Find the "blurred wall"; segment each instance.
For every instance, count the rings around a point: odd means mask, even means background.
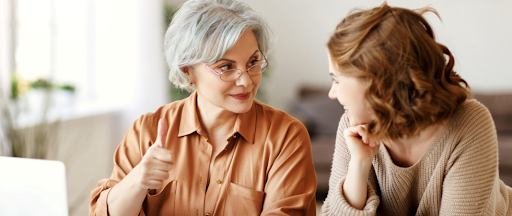
[[[120,128],[122,135],[134,121],[142,114],[156,110],[160,106],[168,103],[168,89],[169,83],[166,79],[167,75],[164,68],[163,51],[163,9],[161,0],[144,1],[140,0],[114,0],[104,1],[96,0],[93,7],[96,15],[95,26],[95,50],[96,56],[94,64],[96,90],[100,101],[117,101],[123,116]],[[118,136],[117,144],[123,137]]]

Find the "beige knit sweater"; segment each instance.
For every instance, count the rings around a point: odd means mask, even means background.
[[[492,118],[486,107],[474,100],[470,100],[459,108],[442,131],[421,158],[412,167],[400,167],[394,164],[387,151],[386,146],[381,146],[373,162],[368,181],[368,198],[364,210],[359,210],[352,207],[346,202],[342,192],[342,186],[347,172],[350,155],[343,136],[343,130],[349,126],[348,118],[344,115],[341,119],[338,130],[329,185],[328,195],[322,207],[321,215],[491,215],[512,215],[512,188],[508,187],[499,179],[498,170],[498,149],[496,132]]]

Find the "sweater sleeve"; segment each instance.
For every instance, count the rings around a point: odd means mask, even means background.
[[[322,206],[321,215],[329,216],[334,215],[375,215],[380,202],[380,200],[371,184],[367,183],[367,199],[365,207],[361,210],[354,208],[348,203],[343,195],[342,187],[348,170],[348,166],[350,159],[350,153],[346,144],[343,132],[349,125],[348,117],[344,114],[341,118],[338,129],[331,171],[329,182],[329,189],[327,197]]]
[[[508,193],[504,192],[504,186],[499,179],[498,174],[498,149],[496,132],[492,118],[488,110],[482,105],[478,103],[474,103],[467,107],[467,112],[463,115],[458,116],[454,120],[460,123],[449,133],[456,133],[459,138],[453,148],[445,173],[445,177],[443,183],[441,205],[439,215],[505,215],[509,208],[509,197]]]

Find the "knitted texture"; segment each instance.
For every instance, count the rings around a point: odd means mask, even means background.
[[[355,209],[348,204],[343,195],[342,186],[347,173],[350,155],[342,132],[350,125],[347,116],[343,115],[339,124],[333,161],[329,183],[329,192],[321,210],[321,215],[449,215],[512,215],[512,188],[506,185],[499,179],[498,166],[498,148],[496,132],[492,118],[487,108],[475,100],[469,100],[459,108],[427,150],[415,164],[409,167],[400,167],[394,164],[385,146],[381,146],[373,161],[368,180],[368,199],[363,210]]]

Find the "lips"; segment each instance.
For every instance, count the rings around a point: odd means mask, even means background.
[[[248,93],[243,93],[239,94],[229,95],[235,99],[240,100],[245,100],[250,98],[251,94],[251,92],[246,92]]]

